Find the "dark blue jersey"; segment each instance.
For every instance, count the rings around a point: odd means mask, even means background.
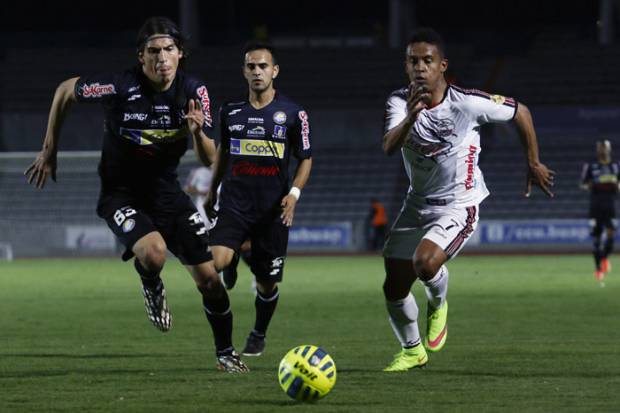
[[[591,185],[591,209],[615,209],[615,202],[618,192],[618,184],[620,180],[620,163],[616,161],[611,162],[606,164],[595,161],[584,165],[582,173],[582,183]]]
[[[180,69],[171,87],[163,92],[157,92],[151,88],[140,66],[120,73],[80,77],[75,88],[75,94],[79,102],[102,103],[105,113],[103,150],[99,170],[104,193],[118,190],[147,195],[152,198],[172,196],[180,191],[176,170],[180,159],[187,149],[190,135],[184,116],[188,108],[188,99],[197,99],[201,101],[206,120],[203,129],[207,135],[211,135],[213,123],[210,111],[210,101],[206,86],[201,82],[184,74]]]
[[[263,109],[256,109],[246,100],[225,104],[220,111],[222,149],[231,155],[223,180],[219,201],[221,209],[230,211],[242,218],[253,222],[279,210],[281,200],[289,191],[288,165],[291,154],[299,160],[311,158],[310,126],[307,113],[298,105],[286,97],[276,92],[274,100]]]

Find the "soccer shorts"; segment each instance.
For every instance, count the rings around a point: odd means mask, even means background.
[[[141,200],[126,193],[112,193],[100,197],[98,213],[107,223],[110,228],[125,248],[122,258],[125,262],[134,256],[132,249],[135,243],[144,236],[151,232],[156,231],[161,234],[169,250],[185,265],[196,265],[212,260],[212,255],[208,247],[208,236],[207,229],[200,214],[187,195],[181,192],[172,205],[165,207],[148,205]]]
[[[289,228],[283,224],[278,214],[270,214],[265,218],[255,223],[249,222],[226,210],[220,210],[214,227],[209,232],[210,246],[225,246],[237,251],[245,240],[251,239],[251,270],[258,281],[277,282],[282,281],[284,264],[286,258]]]
[[[477,205],[463,208],[451,207],[416,210],[412,208],[404,207],[390,230],[383,251],[383,256],[387,258],[412,259],[415,251],[422,239],[428,239],[444,250],[449,260],[457,255],[476,228],[479,220]]]

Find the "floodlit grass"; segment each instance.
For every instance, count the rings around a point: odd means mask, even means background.
[[[450,294],[449,337],[443,352],[431,355],[427,369],[388,374],[381,371],[399,349],[388,323],[381,288],[384,276],[380,257],[289,257],[278,310],[272,322],[264,356],[245,359],[252,371],[244,376],[216,372],[212,336],[201,308],[201,299],[186,271],[171,258],[163,272],[174,320],[172,331],[163,335],[150,325],[145,315],[138,278],[131,265],[115,260],[90,259],[68,260],[24,260],[0,264],[0,412],[122,411],[127,412],[359,412],[516,411],[521,412],[620,411],[620,272],[610,274],[603,289],[594,281],[590,256],[523,256],[459,257],[450,264]],[[281,357],[294,345],[319,344],[332,354],[338,369],[337,383],[331,395],[315,404],[302,405],[289,399],[278,386],[276,370]],[[253,323],[254,311],[249,271],[241,264],[240,280],[231,295],[235,321],[234,343],[240,349]],[[422,316],[427,311],[422,290],[419,285],[414,288]]]

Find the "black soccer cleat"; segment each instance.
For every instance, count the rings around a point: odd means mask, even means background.
[[[171,327],[172,320],[170,312],[168,308],[166,297],[166,292],[162,282],[159,286],[153,289],[143,286],[142,289],[147,315],[152,324],[158,329],[163,332],[167,332]]]
[[[249,369],[241,359],[239,355],[236,351],[232,350],[232,351],[219,355],[217,355],[217,369],[224,372],[231,373],[242,373],[249,372]]]
[[[222,275],[222,280],[224,285],[227,290],[231,290],[236,283],[238,275],[237,271],[237,267],[239,262],[240,257],[238,253],[235,253],[228,267],[223,270]]]
[[[252,333],[251,332],[247,339],[246,344],[242,352],[243,355],[253,357],[259,356],[263,353],[265,346],[265,336],[260,337]]]

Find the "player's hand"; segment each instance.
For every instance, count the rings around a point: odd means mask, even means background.
[[[288,194],[283,198],[281,202],[282,212],[280,217],[282,220],[283,224],[289,227],[292,225],[294,214],[295,207],[297,202],[297,200],[292,194]]]
[[[188,127],[191,133],[195,135],[200,132],[204,123],[205,119],[204,113],[203,113],[200,102],[198,100],[190,99],[189,101],[187,114],[185,115],[185,119],[187,119]]]
[[[412,82],[409,86],[409,92],[407,100],[407,107],[408,115],[413,119],[417,118],[417,116],[421,110],[428,108],[431,103],[432,97],[430,93],[424,85],[417,86]]]
[[[55,152],[43,149],[37,156],[34,162],[26,169],[24,173],[27,177],[28,183],[32,185],[33,181],[36,188],[41,189],[46,185],[47,178],[51,176],[52,180],[56,183],[57,155]]]
[[[208,218],[212,220],[216,218],[217,214],[217,212],[215,208],[216,200],[216,196],[218,195],[214,195],[214,191],[209,191],[206,196],[206,200],[203,206],[206,214]]]
[[[542,191],[550,197],[554,196],[550,189],[554,184],[554,178],[555,172],[547,168],[544,164],[540,163],[536,163],[534,164],[530,164],[528,168],[526,189],[525,196],[528,197],[531,195],[532,185],[535,185],[540,187]]]

